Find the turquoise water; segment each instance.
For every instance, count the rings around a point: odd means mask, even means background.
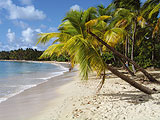
[[[67,71],[67,68],[62,67],[55,64],[40,63],[32,62],[16,62],[0,61],[0,102],[4,101],[11,97],[24,91],[25,90],[30,88],[47,81],[49,79],[56,76],[63,74],[63,72]]]

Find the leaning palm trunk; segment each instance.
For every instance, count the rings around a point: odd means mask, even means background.
[[[105,42],[93,33],[89,30],[88,29],[88,33],[92,35],[94,37],[100,42],[104,45],[116,55],[120,58],[121,58],[131,63],[139,70],[148,78],[151,82],[160,83],[159,81],[158,81],[150,74],[136,63],[134,61],[127,57],[117,51],[112,47]]]
[[[143,92],[147,94],[152,94],[156,93],[156,92],[138,83],[131,79],[127,76],[126,76],[115,69],[107,64],[106,65],[107,69],[111,71],[111,72],[125,81],[136,88]]]

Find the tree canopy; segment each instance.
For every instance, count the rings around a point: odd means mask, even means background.
[[[88,73],[93,71],[97,73],[97,76],[101,76],[103,72],[102,84],[104,83],[105,77],[105,70],[107,69],[130,84],[146,93],[150,94],[154,92],[138,84],[118,71],[107,64],[109,63],[116,66],[120,66],[123,65],[130,74],[132,72],[129,67],[131,64],[133,68],[133,72],[137,72],[134,69],[140,70],[149,80],[153,82],[158,82],[155,78],[142,68],[150,67],[152,66],[156,67],[160,67],[159,56],[160,49],[159,38],[159,20],[158,15],[159,11],[159,2],[156,0],[153,1],[149,0],[146,1],[142,7],[140,0],[132,0],[128,2],[127,0],[114,0],[109,6],[105,7],[102,5],[97,6],[97,8],[91,7],[86,10],[82,11],[71,10],[67,13],[58,29],[60,31],[56,33],[41,33],[38,42],[46,43],[53,37],[57,38],[52,45],[47,48],[44,52],[40,58],[46,58],[50,57],[54,54],[60,55],[67,54],[70,56],[70,61],[72,65],[79,64],[80,72],[83,79],[88,79]],[[128,66],[124,63],[127,62]]]

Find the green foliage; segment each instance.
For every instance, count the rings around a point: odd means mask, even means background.
[[[158,5],[154,7],[154,9],[150,12],[149,16],[149,20],[151,18],[154,13],[159,12],[160,8],[160,2]]]
[[[110,64],[114,64],[115,60],[114,62],[114,55],[110,52],[106,52],[102,54],[102,57],[105,62],[105,63]]]
[[[57,40],[58,44],[53,44],[50,46],[48,48],[42,55],[41,58],[45,58],[51,56],[55,53],[58,55],[63,55],[65,53],[66,53],[70,56],[70,60],[73,67],[75,63],[76,64],[79,64],[80,72],[81,76],[82,74],[82,79],[88,79],[88,73],[91,71],[96,71],[98,76],[99,75],[100,75],[103,70],[104,72],[105,66],[104,61],[103,61],[101,56],[99,54],[99,50],[97,46],[95,46],[99,44],[92,42],[96,40],[88,34],[86,30],[87,30],[85,24],[86,23],[91,20],[96,18],[96,12],[97,14],[96,8],[92,7],[84,11],[69,11],[66,15],[66,16],[63,20],[61,25],[59,27],[59,33],[62,35],[58,36],[58,38]],[[41,34],[41,37],[39,38],[40,42],[48,41],[48,37],[47,37],[47,40],[45,36],[49,36],[51,36],[46,33],[47,34]],[[55,58],[55,56],[51,57],[54,59],[62,59],[62,57],[60,56],[60,58]],[[104,19],[104,17],[99,17],[102,19]],[[54,33],[50,33],[51,35]]]
[[[51,58],[50,56],[50,60],[53,61],[63,62],[67,62],[71,60],[70,59],[69,55],[62,55],[58,56],[55,54],[53,54]]]
[[[38,58],[42,55],[43,51],[39,51],[35,49],[36,50],[29,48],[25,49],[27,50],[20,49],[16,50],[12,50],[8,52],[4,51],[1,51],[0,54],[0,60],[30,60],[37,61],[41,60],[50,61],[50,60],[52,61],[65,62],[70,61],[70,59],[69,55],[65,54],[59,56],[55,53],[52,54],[52,56],[47,58],[48,57],[41,59]]]
[[[4,51],[0,52],[0,59],[11,60],[38,60],[38,59],[42,53],[42,51],[38,51],[35,49],[36,50],[29,48],[25,49],[27,50],[20,49],[16,50],[11,50],[10,52],[6,52]]]
[[[150,56],[151,54],[149,53],[151,52],[144,49],[141,49],[140,52],[142,52],[144,54],[145,52],[145,55],[139,55],[135,57],[135,59],[136,63],[137,63],[144,68],[150,67],[153,66],[153,63]]]
[[[3,52],[0,52],[0,59],[4,60],[8,60],[10,55],[10,53],[5,51],[1,51]]]
[[[123,8],[128,9],[132,11],[136,9],[136,10],[139,9],[140,9],[140,3],[141,5],[140,0],[113,0],[114,5],[115,3],[116,8]]]
[[[135,40],[134,60],[141,66],[145,68],[152,66],[159,66],[157,57],[159,53],[159,47],[156,47],[155,53],[155,58],[153,63],[152,59],[153,45],[154,44],[152,37],[152,32],[154,28],[156,22],[151,22],[154,16],[154,21],[157,21],[157,17],[154,12],[150,20],[147,19],[149,14],[158,3],[158,0],[147,0],[142,7],[139,0],[113,0],[113,2],[107,7],[100,5],[97,8],[91,7],[89,9],[82,11],[74,11],[72,10],[68,12],[62,21],[58,29],[60,31],[57,33],[44,33],[40,34],[39,42],[44,43],[48,42],[52,38],[56,38],[52,45],[47,48],[44,52],[40,58],[45,59],[47,58],[52,60],[61,61],[70,61],[72,65],[79,64],[80,71],[82,78],[87,79],[89,71],[95,71],[99,76],[105,69],[105,63],[111,64],[117,66],[122,66],[120,60],[110,52],[108,51],[106,47],[89,34],[88,35],[88,31],[92,31],[93,33],[113,47],[118,51],[124,55],[126,51],[127,56],[130,57],[131,53],[131,47],[134,40]],[[128,54],[125,49],[126,40],[130,41],[128,47]],[[158,36],[157,34],[158,32],[156,30],[156,37]],[[155,43],[155,47],[159,44]]]
[[[159,52],[160,54],[160,45],[158,43],[160,42],[155,43],[155,54],[154,52],[155,57],[153,61],[152,59],[152,55],[154,50],[153,47],[153,40],[151,34],[151,33],[144,35],[148,38],[150,39],[147,39],[143,37],[143,41],[141,41],[141,43],[137,46],[136,47],[137,50],[136,53],[135,59],[134,59],[136,63],[137,63],[144,68],[150,67],[154,67],[152,66],[159,68],[160,66],[160,62],[159,60],[160,56]]]

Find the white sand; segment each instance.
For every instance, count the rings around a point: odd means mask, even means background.
[[[100,81],[95,75],[91,75],[88,81],[81,81],[78,72],[74,73],[66,73],[66,74],[52,79],[45,83],[33,88],[29,89],[22,93],[16,96],[9,99],[0,105],[0,120],[160,120],[160,94],[155,94],[150,96],[143,93],[139,91],[122,80],[108,72],[107,75],[106,81],[103,87],[100,92],[96,94],[97,87]],[[151,89],[155,88],[160,91],[160,85],[149,84],[143,83]],[[160,71],[149,71],[153,74],[156,75],[158,80],[160,80]],[[139,79],[144,78],[141,73],[137,73]]]
[[[42,111],[32,118],[31,120],[87,120],[160,120],[160,94],[155,94],[150,96],[143,93],[139,91],[120,79],[110,73],[109,72],[104,85],[100,92],[101,93],[96,94],[96,89],[99,82],[99,79],[94,79],[96,78],[93,74],[88,81],[89,82],[81,81],[77,74],[74,79],[76,80],[64,85],[57,90],[57,91],[60,95],[61,96],[48,103],[48,106]],[[146,86],[160,90],[160,85],[148,84]],[[153,71],[152,73],[159,75],[160,71]],[[140,75],[139,72],[138,75]],[[158,80],[160,80],[159,77]]]

